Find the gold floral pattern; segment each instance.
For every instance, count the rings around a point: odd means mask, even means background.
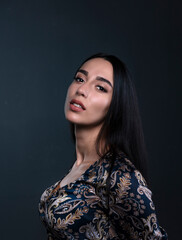
[[[97,240],[111,240],[123,239],[127,240],[131,239],[144,240],[154,239],[158,240],[163,239],[168,239],[167,234],[159,225],[156,217],[155,208],[152,199],[152,193],[148,188],[146,183],[140,172],[136,170],[134,166],[123,152],[116,157],[111,176],[109,196],[107,194],[106,182],[109,171],[109,154],[103,159],[98,160],[92,165],[75,181],[61,188],[59,186],[61,180],[45,190],[41,197],[39,204],[39,211],[41,219],[47,230],[49,240],[69,239],[74,240],[80,239]]]

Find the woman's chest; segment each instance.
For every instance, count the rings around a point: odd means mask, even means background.
[[[94,183],[86,183],[79,181],[74,184],[71,184],[59,190],[52,195],[42,206],[44,214],[42,217],[47,226],[59,234],[63,233],[66,234],[71,231],[71,232],[79,234],[83,232],[85,228],[86,230],[92,232],[94,229],[96,236],[101,229],[106,229],[107,224],[108,220],[107,215],[107,210],[105,206],[105,202],[104,195],[99,197]]]

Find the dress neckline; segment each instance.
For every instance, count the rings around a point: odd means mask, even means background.
[[[55,192],[56,192],[63,189],[69,187],[67,186],[71,185],[73,186],[77,181],[81,180],[81,177],[82,179],[84,175],[98,164],[100,163],[100,161],[111,157],[112,153],[111,154],[109,150],[105,155],[101,157],[88,167],[78,178],[71,182],[61,187],[60,186],[61,181],[65,178],[66,175],[68,175],[72,168],[74,164],[72,166],[66,174],[56,183],[54,189],[53,187],[52,193]],[[123,150],[122,152],[121,150],[120,155],[124,154]]]
[[[69,174],[74,164],[72,166],[66,174],[59,180],[55,186],[55,189],[54,187],[53,192],[57,191],[61,189],[63,189],[69,186],[69,185],[73,185],[78,181],[82,179],[85,174],[93,168],[103,159],[105,158],[101,157],[97,160],[86,169],[78,178],[71,182],[61,187],[60,186],[61,182],[66,176],[67,175]],[[105,157],[107,155],[106,153]]]

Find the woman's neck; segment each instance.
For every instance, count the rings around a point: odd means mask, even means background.
[[[85,164],[92,164],[99,159],[99,155],[97,153],[95,144],[100,130],[101,126],[93,127],[77,126],[76,124],[75,129],[76,147],[76,153],[77,157],[76,164],[78,166],[84,163]]]

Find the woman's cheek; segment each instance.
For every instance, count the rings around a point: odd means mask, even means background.
[[[98,112],[96,113],[101,113],[105,114],[108,110],[109,106],[110,105],[108,100],[98,99],[96,103],[95,101],[94,108],[94,110]]]

